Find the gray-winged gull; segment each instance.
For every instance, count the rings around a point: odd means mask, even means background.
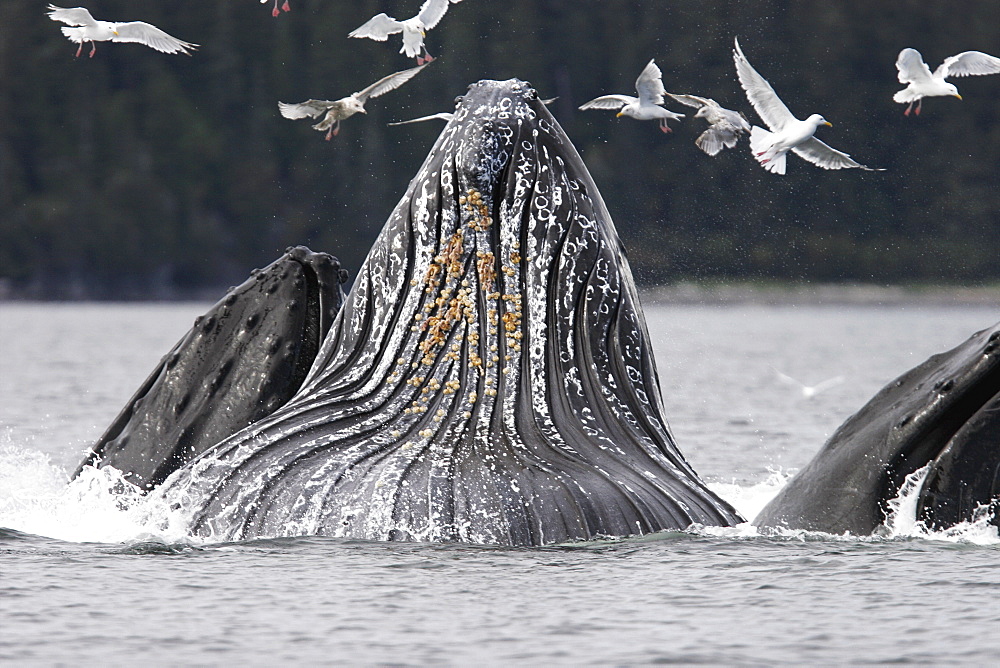
[[[844,376],[838,376],[826,379],[812,386],[807,385],[796,379],[783,373],[772,367],[778,379],[783,383],[798,388],[803,398],[812,399],[818,394],[830,388],[840,384],[844,381]]]
[[[339,132],[340,121],[358,113],[366,113],[364,105],[368,98],[377,97],[397,88],[420,72],[427,64],[425,64],[388,75],[360,91],[335,101],[316,100],[311,99],[301,103],[293,104],[279,102],[278,105],[281,115],[290,119],[316,118],[325,114],[323,119],[312,127],[319,131],[328,131],[325,137],[328,141]]]
[[[94,57],[97,41],[129,42],[142,44],[165,53],[182,53],[190,55],[189,50],[197,49],[198,45],[179,40],[153,25],[140,21],[124,22],[120,23],[95,20],[87,9],[82,7],[72,8],[62,8],[49,4],[48,15],[52,20],[65,23],[72,27],[62,27],[61,31],[70,41],[80,43],[75,57],[80,57],[84,43],[90,42],[92,46],[90,57]]]
[[[835,150],[813,136],[819,125],[833,126],[822,115],[814,114],[803,120],[798,120],[788,109],[769,84],[749,63],[736,40],[733,55],[739,79],[751,104],[771,131],[756,126],[751,127],[750,144],[754,156],[768,172],[785,175],[786,154],[790,150],[806,160],[824,169],[858,168],[869,171],[883,171],[873,169],[854,161],[848,154]]]
[[[681,95],[668,93],[672,98],[681,103],[697,109],[694,118],[703,118],[709,123],[709,127],[695,140],[696,146],[712,157],[716,155],[725,147],[732,148],[736,145],[740,135],[745,132],[750,132],[751,127],[742,113],[723,108],[715,100],[692,95]]]
[[[433,61],[423,42],[427,31],[435,27],[446,13],[450,4],[456,4],[462,0],[426,0],[416,16],[400,21],[383,13],[378,14],[348,35],[354,38],[367,38],[379,41],[386,41],[389,35],[401,32],[403,45],[400,51],[409,57],[415,57],[419,65]]]
[[[916,115],[920,115],[923,97],[940,96],[952,96],[962,99],[955,85],[944,81],[949,77],[995,74],[1000,73],[1000,58],[978,51],[968,51],[946,58],[940,66],[932,73],[919,52],[912,48],[905,48],[899,53],[896,63],[899,83],[908,84],[906,88],[895,93],[892,99],[898,103],[909,104],[903,114],[908,116],[913,110]]]
[[[639,97],[615,94],[598,97],[580,106],[579,110],[600,109],[620,109],[616,117],[626,116],[641,120],[658,120],[661,131],[668,133],[672,131],[667,124],[667,120],[677,120],[684,117],[684,114],[678,114],[661,107],[666,93],[662,80],[662,72],[652,59],[641,72],[634,85]]]

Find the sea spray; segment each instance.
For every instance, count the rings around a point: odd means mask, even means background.
[[[70,482],[66,471],[52,463],[44,453],[15,446],[0,447],[0,526],[27,533],[73,542],[123,543],[140,540],[173,543],[190,542],[186,526],[162,501],[142,494],[141,490],[124,479],[121,472],[111,467],[100,469],[86,468],[79,477]]]
[[[928,464],[907,476],[895,497],[888,501],[887,518],[880,534],[889,538],[920,538],[985,545],[1000,544],[1000,534],[997,527],[991,523],[990,504],[983,504],[974,511],[972,519],[947,528],[938,530],[927,527],[925,523],[917,519],[917,510],[921,489],[932,465]]]

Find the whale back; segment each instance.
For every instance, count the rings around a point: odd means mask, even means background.
[[[677,449],[663,415],[653,355],[631,272],[616,230],[593,181],[567,136],[527,84],[515,80],[472,85],[379,235],[301,390],[282,408],[203,455],[170,478],[162,493],[188,510],[195,531],[221,540],[306,533],[381,540],[456,540],[495,544],[528,545],[684,528],[694,523],[726,525],[741,521],[733,509],[707,489]]]
[[[173,471],[226,438],[271,413],[288,401],[303,383],[325,335],[344,300],[342,285],[348,278],[335,257],[296,246],[267,267],[258,270],[195,321],[194,326],[159,363],[84,459],[74,475],[89,465],[112,466],[122,471],[127,479],[145,490],[157,486]]]

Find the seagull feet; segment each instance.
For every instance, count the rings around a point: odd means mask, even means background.
[[[418,66],[421,65],[427,64],[435,60],[435,59],[430,53],[425,50],[424,55],[417,55],[416,59]]]
[[[915,115],[918,116],[920,115],[922,107],[922,98],[921,98],[917,101],[917,105],[915,110],[914,111]]]
[[[82,52],[83,46],[83,42],[81,41],[79,45],[78,49],[75,55],[76,58],[79,58]]]
[[[290,12],[290,6],[288,0],[285,0],[285,1],[282,5],[281,9],[285,12]]]
[[[665,121],[661,121],[659,127],[662,133],[672,133],[672,130]]]
[[[91,45],[92,43],[92,48],[89,55],[90,58],[93,58],[96,52],[96,42],[91,41]]]

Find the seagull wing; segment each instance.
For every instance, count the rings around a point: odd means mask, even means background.
[[[1000,58],[978,51],[968,51],[946,58],[934,73],[934,76],[942,78],[994,74],[1000,73]]]
[[[92,27],[97,25],[97,22],[86,8],[79,7],[75,8],[61,8],[50,4],[48,7],[49,11],[48,15],[52,20],[62,22],[72,26],[85,26]]]
[[[855,161],[847,154],[836,150],[817,139],[813,137],[791,149],[795,153],[804,159],[824,169],[832,170],[848,168],[857,168],[868,171],[885,171],[881,169],[870,168]]]
[[[448,10],[449,4],[449,0],[427,0],[423,4],[418,14],[418,18],[426,30],[434,28],[440,21]]]
[[[910,48],[904,48],[899,54],[897,58],[896,65],[898,72],[898,78],[899,82],[905,84],[921,82],[930,82],[932,78],[930,70],[917,50]]]
[[[454,116],[454,114],[450,112],[443,112],[435,114],[421,117],[399,122],[387,123],[391,126],[395,126],[420,122],[439,119],[450,122]]]
[[[773,131],[780,131],[788,122],[797,120],[777,95],[771,86],[750,64],[744,55],[737,41],[735,41],[734,60],[740,82],[746,92],[748,99],[758,114]]]
[[[199,45],[185,42],[170,35],[153,25],[139,21],[134,22],[118,23],[112,25],[117,34],[112,41],[119,42],[141,43],[160,52],[169,53],[188,53],[188,51],[196,49]]]
[[[278,102],[279,111],[283,117],[295,120],[309,117],[316,118],[325,113],[331,108],[338,104],[334,101],[328,101],[311,99],[301,103],[293,104]]]
[[[671,97],[678,102],[687,106],[695,108],[700,108],[714,103],[712,100],[698,96],[682,94],[675,94],[667,93]]]
[[[426,64],[391,74],[381,79],[353,95],[363,104],[369,97],[377,97],[397,88],[412,78],[424,68],[428,65]]]
[[[358,38],[367,38],[379,41],[386,41],[390,34],[399,33],[404,29],[402,23],[384,13],[380,13],[355,30],[349,33],[349,37]]]
[[[737,143],[739,135],[737,128],[727,122],[723,122],[712,125],[701,134],[695,141],[696,146],[711,156],[716,156],[724,147],[733,148]]]
[[[579,110],[600,109],[608,109],[615,110],[637,101],[637,98],[626,95],[606,95],[594,99],[580,106]]]
[[[844,376],[837,376],[825,380],[812,387],[815,394],[825,390],[842,383],[844,380]]]
[[[737,132],[750,132],[751,128],[750,124],[742,113],[719,107],[720,112],[727,122],[735,128]]]
[[[801,382],[796,379],[789,376],[779,371],[773,367],[771,367],[780,381],[786,384],[801,388],[807,387]]]
[[[658,105],[663,104],[666,92],[662,80],[662,72],[652,59],[642,71],[636,81],[635,86],[639,99],[641,105]]]

